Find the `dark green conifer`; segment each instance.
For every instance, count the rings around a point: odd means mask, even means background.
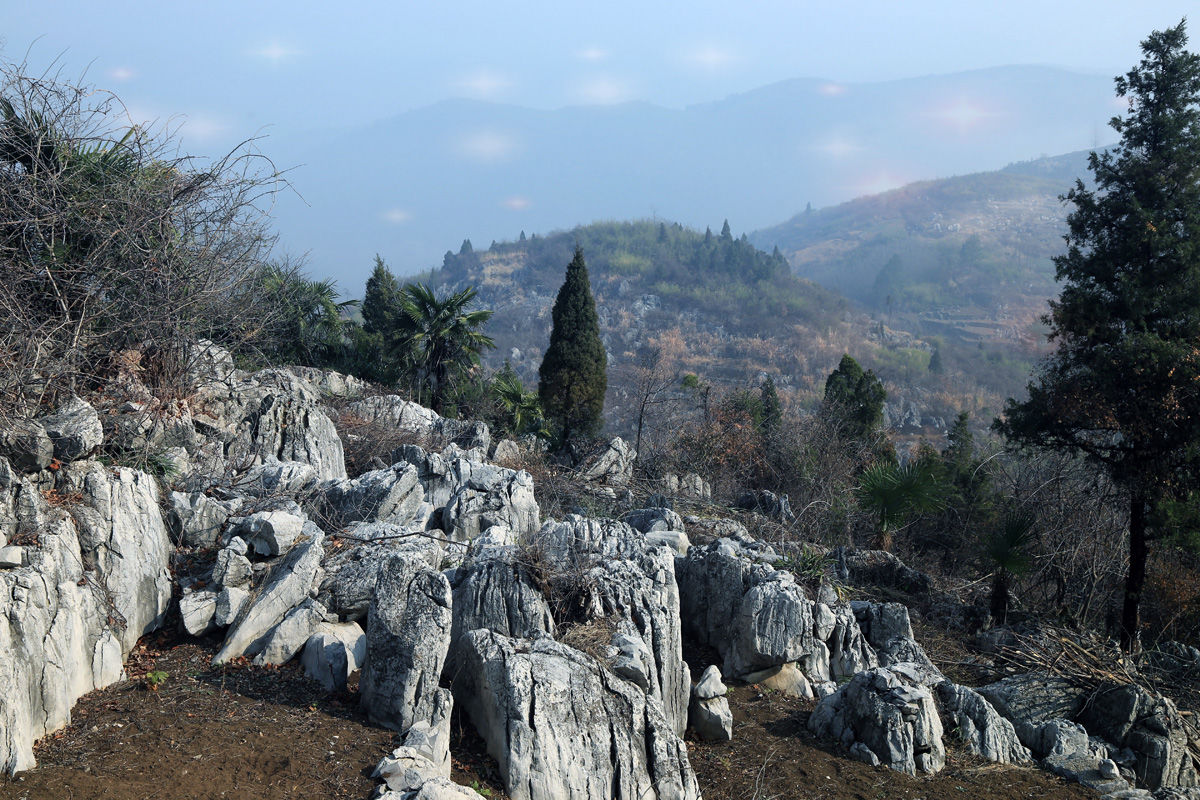
[[[841,360],[838,367],[827,379],[824,402],[827,409],[840,415],[844,422],[844,431],[847,438],[858,439],[864,438],[878,429],[882,421],[883,406],[887,394],[880,380],[869,370],[864,372],[856,360],[846,354]]]
[[[577,246],[552,309],[553,324],[549,344],[539,369],[539,396],[545,416],[554,426],[560,442],[565,445],[575,437],[595,434],[601,426],[605,393],[607,388],[606,353],[600,338],[597,314],[582,249]]]
[[[1129,503],[1129,560],[1121,622],[1121,645],[1128,651],[1136,648],[1142,595],[1156,510],[1200,486],[1200,254],[1200,56],[1189,52],[1185,24],[1152,34],[1142,44],[1143,60],[1116,83],[1117,95],[1128,100],[1128,112],[1110,123],[1122,138],[1115,148],[1088,157],[1096,188],[1091,190],[1081,181],[1064,197],[1076,207],[1068,217],[1067,252],[1055,259],[1056,276],[1064,288],[1045,320],[1058,347],[1036,373],[1026,401],[1009,400],[997,427],[1014,442],[1081,453],[1103,468],[1126,491]]]

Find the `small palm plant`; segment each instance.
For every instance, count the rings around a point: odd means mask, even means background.
[[[944,504],[944,488],[931,470],[920,462],[912,462],[902,465],[894,463],[877,463],[867,468],[861,475],[855,493],[859,503],[864,509],[876,515],[878,524],[873,545],[876,549],[891,551],[894,531],[902,527],[915,515],[940,510]]]
[[[492,315],[493,311],[469,308],[478,295],[474,287],[440,298],[425,284],[409,284],[404,286],[398,299],[401,316],[395,344],[395,355],[410,367],[418,397],[423,403],[427,399],[434,411],[441,413],[454,381],[479,364],[480,353],[495,346],[494,341],[480,330]]]
[[[993,620],[1000,625],[1006,621],[1011,599],[1011,586],[1012,578],[1023,573],[1029,568],[1031,561],[1028,548],[1034,539],[1034,518],[1026,512],[1010,512],[985,540],[985,555],[994,568],[990,604]]]

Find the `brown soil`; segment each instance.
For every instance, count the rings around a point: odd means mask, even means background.
[[[872,767],[850,759],[843,748],[831,742],[819,740],[805,728],[815,702],[798,700],[755,686],[733,687],[729,696],[734,718],[733,742],[721,744],[688,741],[690,756],[706,800],[768,800],[772,798],[802,798],[806,800],[890,800],[895,797],[930,800],[1015,800],[1027,798],[1053,798],[1064,800],[1095,800],[1097,794],[1037,769],[992,765],[958,749],[949,750],[947,768],[932,777],[913,778],[884,767]]]
[[[159,798],[284,800],[289,799],[368,800],[377,783],[369,777],[375,765],[395,744],[394,732],[371,725],[358,708],[355,686],[343,694],[325,693],[293,663],[274,670],[239,664],[214,669],[209,662],[218,644],[158,636],[145,640],[127,664],[132,679],[83,697],[74,709],[72,725],[42,740],[35,748],[39,766],[14,778],[0,777],[0,800],[148,800]],[[936,777],[916,779],[849,760],[836,745],[816,740],[804,727],[812,705],[753,687],[737,687],[729,695],[735,718],[734,742],[723,744],[687,743],[706,800],[788,798],[840,800],[1018,798],[1095,798],[1094,794],[1035,769],[1004,768],[982,763],[960,752],[951,752],[948,767]],[[479,789],[486,797],[503,798],[497,768],[471,727],[456,716],[453,725],[454,781]],[[147,672],[168,673],[157,690],[147,689]]]

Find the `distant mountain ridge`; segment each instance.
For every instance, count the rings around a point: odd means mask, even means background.
[[[955,325],[935,324],[940,320],[973,320],[958,334],[988,338],[985,328],[1026,331],[1056,292],[1052,257],[1062,252],[1068,206],[1060,199],[1078,178],[1087,177],[1087,150],[1014,164],[1000,170],[922,182],[817,211],[803,212],[780,225],[754,232],[749,239],[761,248],[780,248],[798,275],[840,292],[878,313],[918,315],[943,332],[954,332]]]
[[[301,197],[280,196],[275,211],[282,242],[292,251],[309,251],[312,272],[338,279],[343,287],[362,285],[376,250],[399,270],[410,273],[439,263],[448,243],[513,239],[519,231],[563,229],[599,219],[666,218],[700,229],[728,217],[741,230],[765,226],[808,203],[820,207],[930,176],[970,173],[1042,154],[1075,150],[1091,144],[1113,112],[1111,79],[1043,67],[1009,67],[872,84],[844,84],[812,79],[786,81],[714,102],[677,109],[638,104],[541,110],[475,101],[448,101],[271,153],[280,165],[302,164],[288,175]]]

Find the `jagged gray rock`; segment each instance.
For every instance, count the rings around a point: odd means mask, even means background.
[[[250,561],[244,554],[246,549],[245,544],[238,536],[231,541],[231,546],[222,549],[217,554],[212,573],[212,582],[216,585],[224,587],[244,587],[250,584],[253,574],[253,567]]]
[[[1000,715],[982,696],[969,688],[944,681],[937,685],[937,695],[946,714],[954,724],[958,738],[969,751],[990,761],[999,763],[1026,764],[1032,761],[1030,752],[1020,741],[1011,723]]]
[[[1087,692],[1061,677],[1040,673],[1027,673],[1009,677],[997,682],[975,689],[1001,714],[1012,722],[1015,730],[1022,743],[1041,756],[1041,729],[1043,724],[1053,719],[1073,719],[1082,708]]]
[[[366,618],[380,569],[390,556],[399,552],[411,552],[416,554],[432,568],[438,569],[445,555],[442,546],[434,537],[439,536],[441,531],[423,532],[385,523],[363,523],[350,526],[342,535],[355,544],[337,549],[323,563],[325,574],[321,583],[318,596],[329,609],[345,620],[360,620]]]
[[[1190,735],[1182,717],[1172,701],[1143,687],[1131,684],[1106,689],[1096,694],[1084,708],[1078,718],[1091,734],[1100,736],[1120,747],[1130,747],[1136,758],[1135,774],[1140,784],[1151,789],[1178,787],[1200,787],[1200,779],[1194,758],[1190,752]]]
[[[35,421],[18,419],[7,423],[4,430],[0,430],[0,456],[5,457],[12,468],[25,472],[35,472],[48,468],[54,457],[54,445],[43,426]]]
[[[215,627],[213,622],[216,611],[216,604],[218,593],[210,590],[202,590],[186,593],[181,597],[179,602],[181,617],[185,630],[192,636],[199,637],[204,635]]]
[[[877,603],[861,601],[855,601],[850,604],[856,620],[864,636],[875,652],[881,666],[906,662],[917,663],[929,670],[938,672],[921,646],[915,641],[907,607],[900,603]]]
[[[937,773],[945,764],[945,752],[942,740],[943,731],[934,700],[928,689],[894,668],[878,667],[859,673],[835,693],[821,700],[809,718],[808,727],[813,733],[838,739],[849,748],[856,742],[863,744],[886,766],[909,775]]]
[[[362,628],[355,622],[341,623],[322,623],[305,644],[301,662],[306,674],[318,682],[328,691],[345,691],[349,675],[361,667],[366,658],[366,639]]]
[[[308,463],[284,461],[270,461],[252,467],[239,476],[234,483],[234,489],[249,496],[259,498],[284,495],[299,497],[307,496],[319,483],[318,471]]]
[[[579,470],[579,479],[612,487],[626,487],[632,479],[633,467],[637,453],[618,436],[608,442],[606,448],[588,460]]]
[[[250,600],[250,593],[246,589],[226,586],[216,595],[214,614],[212,620],[214,625],[218,627],[227,627],[235,621],[248,604]]]
[[[170,508],[167,519],[168,525],[174,540],[184,546],[195,548],[208,548],[215,545],[230,515],[229,509],[222,503],[199,492],[186,493],[172,492],[170,496]]]
[[[417,721],[430,718],[435,704],[438,684],[448,652],[452,623],[452,595],[449,583],[443,574],[432,569],[417,554],[397,553],[389,557],[379,571],[375,594],[369,609],[367,627],[367,656],[360,681],[361,704],[373,721],[399,731],[406,731]]]
[[[79,493],[80,501],[71,508],[74,518],[49,507],[25,479],[19,478],[6,460],[0,459],[0,519],[6,532],[34,524],[40,544],[25,549],[23,567],[0,571],[0,597],[6,600],[0,622],[0,769],[13,773],[35,766],[32,745],[36,739],[70,722],[70,707],[80,695],[122,678],[124,657],[140,636],[160,624],[170,602],[169,537],[157,504],[157,487],[152,477],[123,468],[109,470],[93,462],[77,462],[61,469],[56,479],[60,493]]]
[[[223,442],[221,456],[225,463],[243,471],[253,465],[277,462],[298,462],[308,464],[314,469],[319,480],[344,479],[346,475],[343,448],[335,426],[320,406],[321,396],[316,388],[286,370],[268,369],[249,375],[236,373],[227,381],[204,384],[198,391],[195,405],[205,411],[193,416],[194,427],[207,437]]]
[[[670,508],[644,508],[628,512],[621,519],[635,529],[644,533],[655,531],[684,531],[684,524],[682,518]]]
[[[564,787],[570,787],[571,796],[583,800],[647,800],[651,798],[682,800],[701,797],[696,779],[688,761],[686,748],[653,701],[648,701],[642,690],[599,665],[594,659],[550,639],[521,641],[478,629],[464,635],[464,663],[455,675],[455,695],[486,741],[489,753],[497,760],[507,793],[515,800],[556,800],[564,796]]]
[[[535,498],[532,478],[526,471],[474,465],[466,481],[453,492],[442,511],[442,528],[452,538],[458,541],[470,541],[492,526],[503,525],[510,529],[519,540],[537,533],[540,525],[540,510]],[[459,460],[459,464],[472,463]]]
[[[714,664],[706,669],[698,683],[693,688],[688,720],[688,725],[705,741],[728,741],[732,739],[732,716],[726,695],[727,690],[721,679],[721,673]]]
[[[254,665],[281,665],[291,660],[305,645],[308,640],[324,624],[335,622],[337,618],[329,614],[325,607],[317,601],[309,598],[291,611],[267,635],[261,650],[254,658]]]
[[[594,618],[618,619],[618,633],[638,638],[644,645],[647,671],[646,693],[661,704],[663,712],[677,735],[682,736],[686,728],[691,685],[688,667],[683,658],[679,597],[675,576],[673,553],[665,548],[655,547],[635,557],[606,560],[588,572],[583,585],[590,586],[589,614]]]
[[[303,534],[307,520],[302,516],[280,510],[256,512],[245,518],[238,528],[239,535],[257,554],[273,557],[288,551]]]
[[[382,522],[400,525],[413,524],[424,501],[424,491],[418,479],[418,470],[410,464],[397,464],[390,468],[365,473],[358,478],[322,484],[311,504],[316,518],[330,531],[339,530],[354,522]]]
[[[64,462],[77,460],[90,454],[103,442],[104,430],[97,412],[90,404],[77,396],[72,396],[51,415],[41,418],[39,421],[53,443],[54,457]]]
[[[431,780],[439,778],[445,780],[449,778],[451,765],[449,749],[450,729],[450,714],[453,703],[451,693],[444,689],[438,689],[431,718],[417,722],[405,733],[402,745],[394,750],[378,764],[372,776],[384,780],[389,791],[396,792],[415,792]]]
[[[309,523],[305,529],[305,538],[297,543],[281,558],[272,565],[262,585],[256,589],[248,602],[233,621],[222,648],[212,660],[215,665],[243,655],[257,655],[265,644],[265,637],[293,609],[307,599],[322,577],[321,560],[324,552],[322,531]],[[238,591],[227,587],[224,592]]]
[[[159,505],[159,487],[154,477],[126,468],[107,468],[93,460],[66,465],[58,473],[58,488],[62,494],[78,494],[82,501],[70,510],[78,529],[79,542],[85,565],[93,564],[104,577],[104,587],[117,617],[125,622],[121,638],[123,650],[128,652],[142,635],[160,626],[170,605],[172,590],[172,581],[169,568],[172,546]]]
[[[459,662],[459,638],[469,630],[485,629],[514,638],[528,638],[543,634],[554,636],[555,626],[548,601],[535,585],[526,567],[521,563],[519,549],[510,546],[495,549],[478,558],[470,559],[456,571],[453,581],[453,620],[449,662],[452,670]]]

